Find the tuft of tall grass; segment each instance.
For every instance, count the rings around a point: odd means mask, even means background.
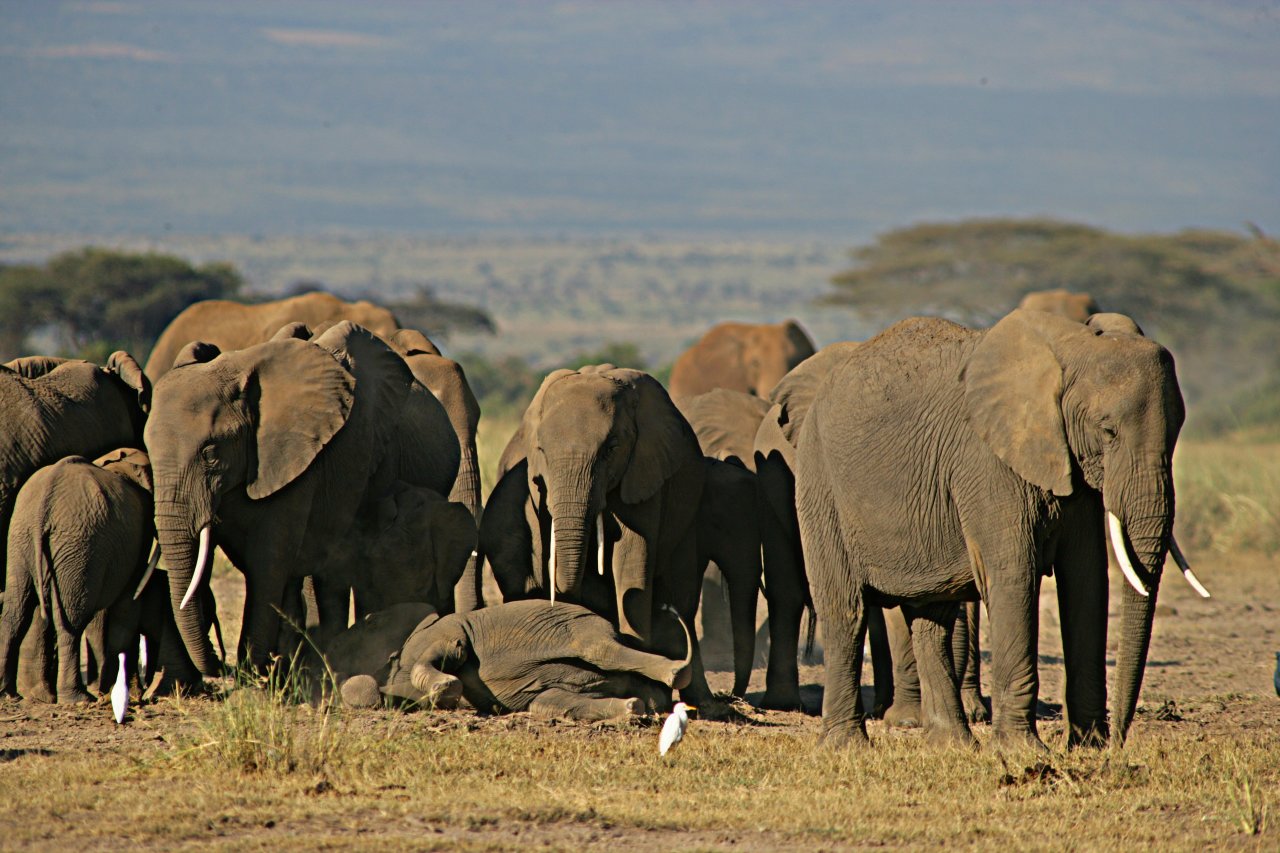
[[[296,654],[290,659],[275,658],[263,677],[242,666],[235,671],[235,684],[220,703],[199,723],[197,741],[178,755],[193,756],[242,773],[323,774],[340,764],[349,752],[347,741],[347,721],[343,716],[331,671],[320,674],[320,700],[313,705],[316,689],[312,674]]]
[[[1174,469],[1177,504],[1176,534],[1181,542],[1194,548],[1222,553],[1254,551],[1269,555],[1280,553],[1280,444],[1193,440],[1179,443],[1175,454]]]

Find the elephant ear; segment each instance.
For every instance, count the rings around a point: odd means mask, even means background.
[[[246,490],[249,497],[256,500],[270,496],[300,476],[347,421],[353,407],[355,382],[353,375],[328,351],[310,343],[290,338],[266,343],[245,351],[253,356],[246,380],[246,393],[257,402],[250,407],[255,413],[256,447],[256,469],[251,474]]]
[[[119,474],[131,480],[149,493],[154,492],[148,456],[145,451],[132,448],[121,448],[102,455],[93,461],[93,465]]]
[[[131,355],[124,351],[115,351],[109,357],[106,364],[106,369],[117,376],[129,387],[134,390],[137,395],[139,407],[145,413],[149,413],[152,389],[150,381],[144,373],[141,367]]]
[[[393,334],[388,342],[395,350],[405,357],[425,354],[438,356],[442,355],[440,351],[426,335],[416,329],[400,329]]]
[[[221,354],[221,350],[215,344],[199,341],[193,341],[184,346],[177,354],[171,367],[175,369],[193,364],[210,362]]]
[[[962,371],[966,409],[970,424],[995,454],[1023,479],[1060,497],[1072,494],[1070,453],[1061,409],[1063,389],[1063,369],[1052,347],[1053,339],[1064,332],[1062,325],[1087,335],[1085,327],[1057,315],[1017,308],[984,334]]]
[[[618,369],[609,373],[615,380],[629,382],[635,389],[635,442],[633,452],[620,486],[620,496],[624,503],[635,504],[652,497],[681,468],[702,458],[696,435],[660,383],[648,374],[636,370]]]

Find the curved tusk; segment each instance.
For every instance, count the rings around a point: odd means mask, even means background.
[[[1139,578],[1129,559],[1126,546],[1126,540],[1122,523],[1112,512],[1108,511],[1107,516],[1109,538],[1114,552],[1123,574],[1134,589],[1141,595],[1145,597],[1149,596],[1149,592]]]
[[[1170,540],[1170,550],[1185,579],[1198,594],[1207,599],[1212,596],[1196,577],[1172,534]]]
[[[139,598],[151,577],[161,557],[159,542],[153,544],[153,549],[143,576],[137,587],[133,597],[134,601]]]
[[[550,552],[549,561],[549,577],[550,599],[552,603],[555,603],[556,597],[556,548],[555,525],[554,518],[552,518],[550,528],[550,539],[549,548]]]
[[[605,552],[605,534],[603,522],[603,516],[602,514],[597,517],[598,560],[598,569],[601,576],[605,575],[606,571]]]
[[[179,608],[183,610],[194,596],[201,581],[211,554],[211,526],[207,525],[200,531],[199,548],[194,573]]]

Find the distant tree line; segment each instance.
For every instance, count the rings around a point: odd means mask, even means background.
[[[32,352],[33,338],[40,333],[52,339],[55,352],[102,361],[114,349],[126,349],[143,360],[155,339],[174,316],[194,301],[236,297],[245,282],[231,265],[219,262],[195,266],[180,258],[156,253],[131,253],[88,247],[58,254],[42,265],[12,265],[0,267],[0,355],[6,359]]]
[[[1280,243],[1253,227],[1248,235],[1194,229],[1167,235],[1122,235],[1089,226],[1042,219],[991,219],[920,225],[891,231],[850,253],[854,265],[833,277],[829,302],[849,305],[865,315],[888,323],[913,314],[938,314],[971,326],[987,326],[1016,306],[1027,291],[1062,288],[1091,294],[1103,310],[1126,313],[1175,353],[1182,388],[1191,406],[1189,425],[1206,433],[1280,422],[1280,348],[1275,344],[1280,323]]]

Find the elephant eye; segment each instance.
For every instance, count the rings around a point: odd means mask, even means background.
[[[216,448],[212,445],[206,445],[200,449],[200,454],[205,463],[209,465],[216,465],[218,460],[217,459]]]
[[[1117,432],[1113,425],[1104,423],[1101,428],[1103,434],[1106,440],[1109,442],[1115,439]]]

